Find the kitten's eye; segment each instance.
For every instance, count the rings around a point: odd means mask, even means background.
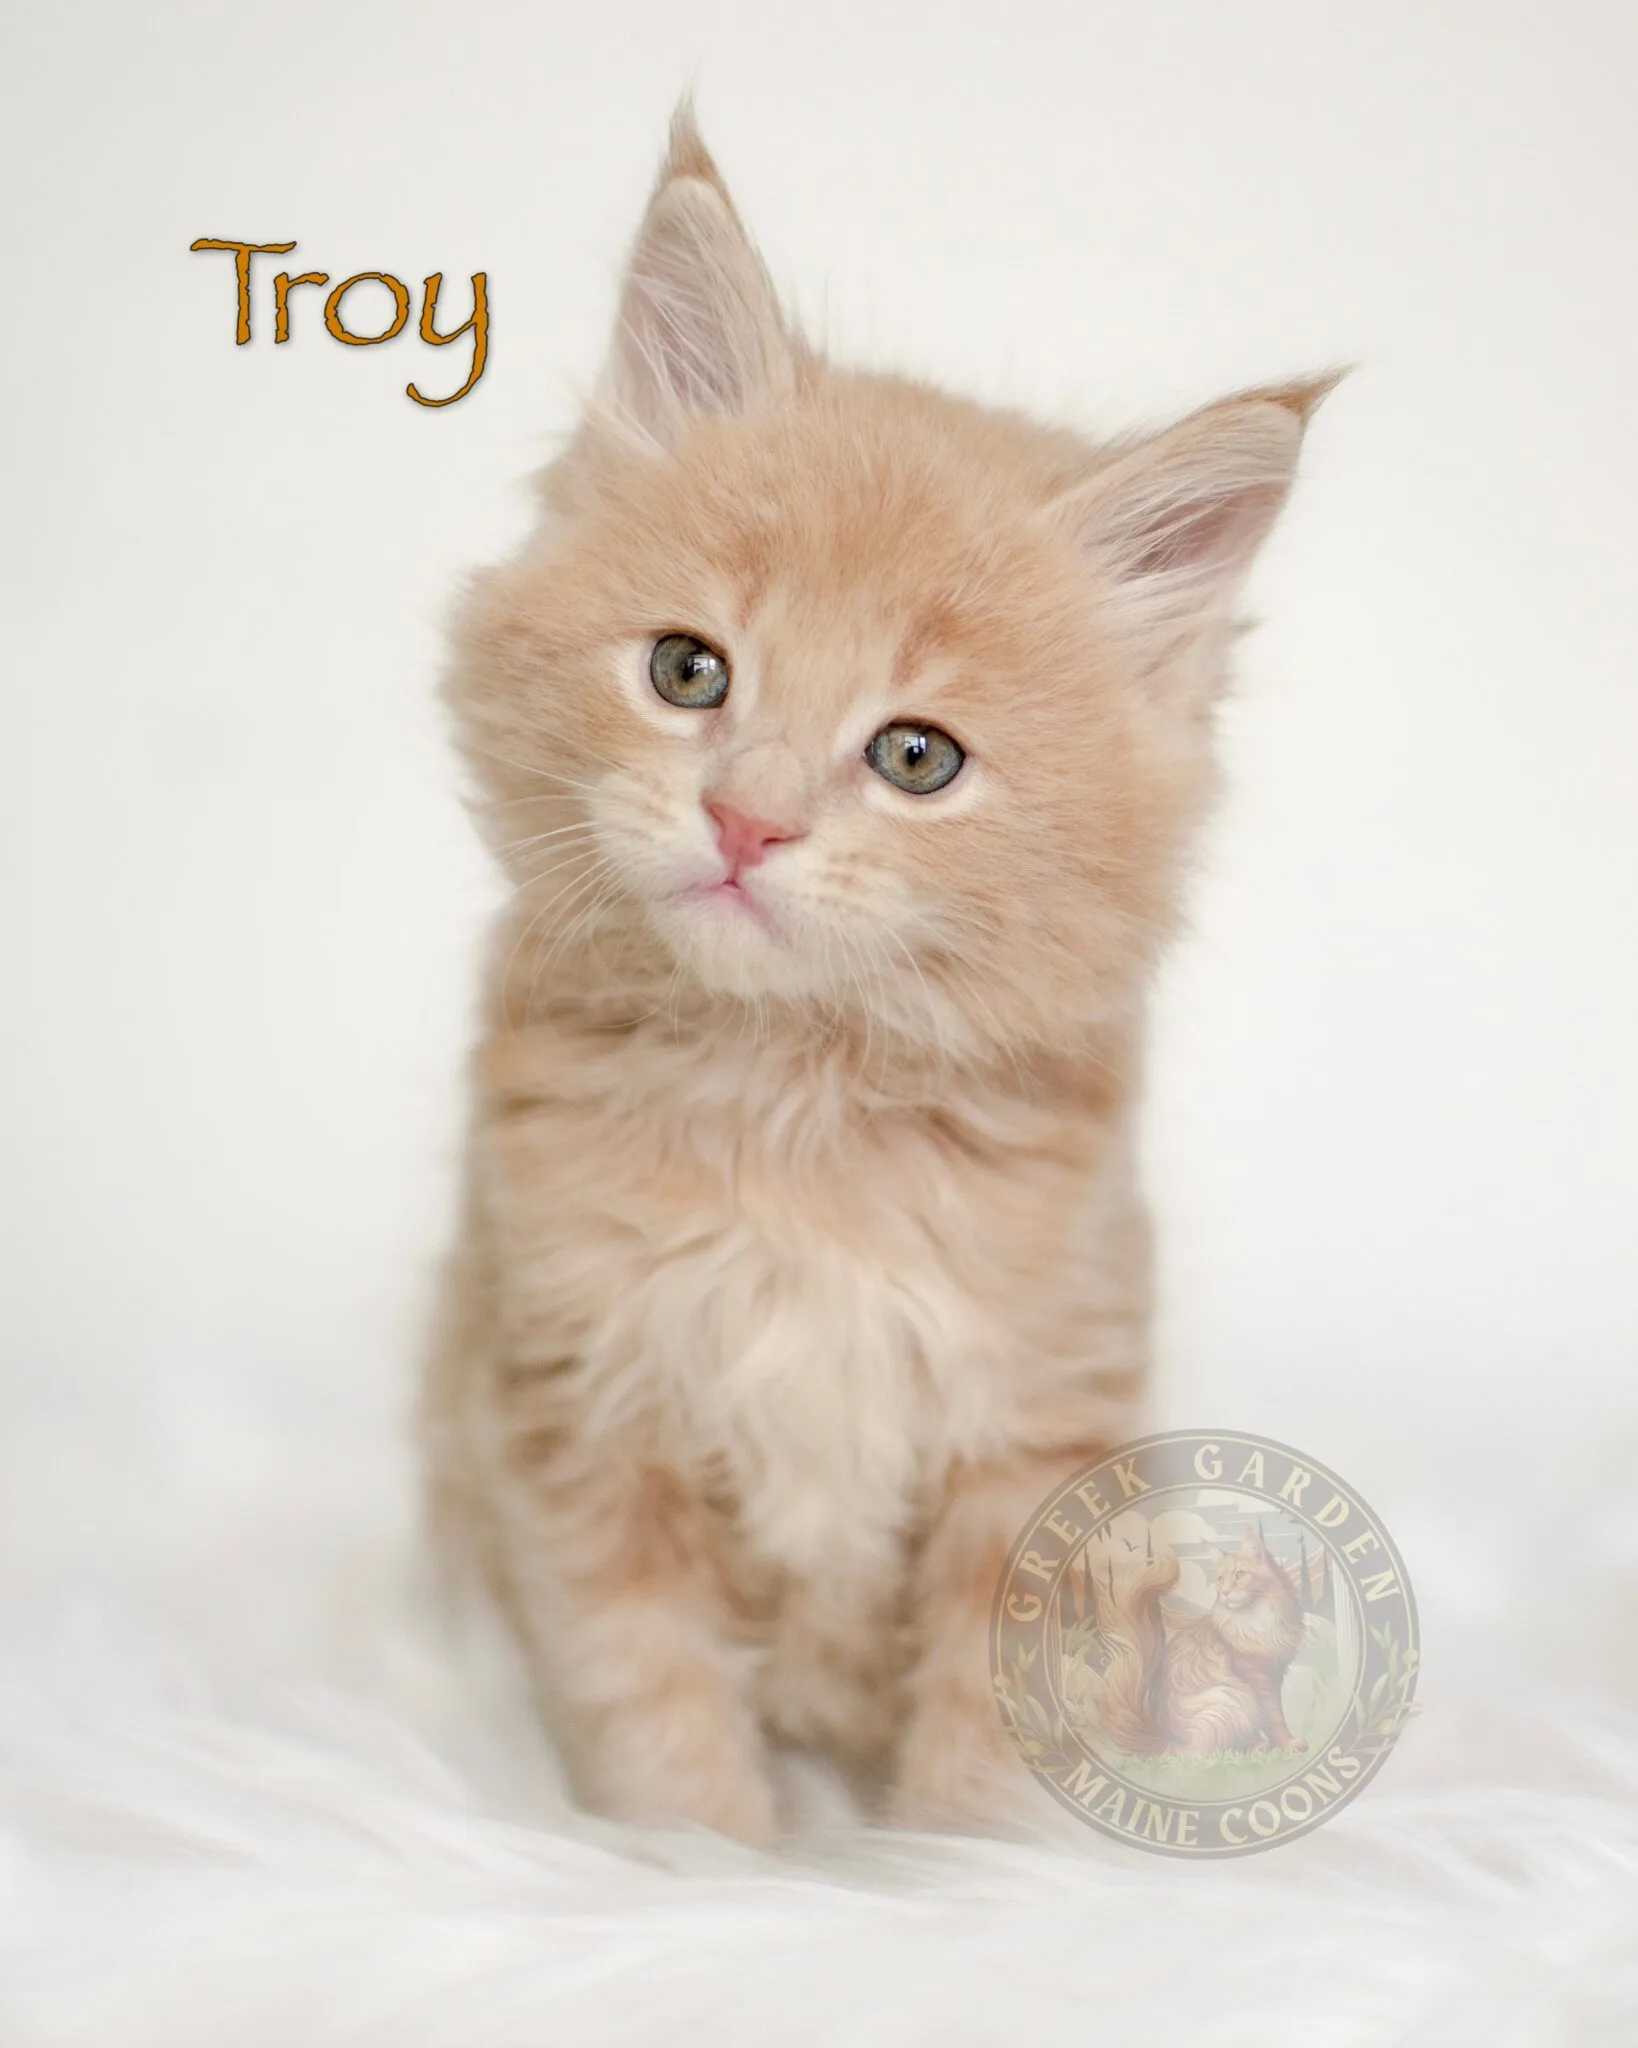
[[[920,795],[935,792],[951,782],[967,758],[957,742],[937,727],[897,723],[888,725],[871,740],[864,753],[869,765],[891,784],[908,793]]]
[[[726,658],[707,644],[691,635],[673,634],[659,639],[650,653],[649,674],[657,694],[667,702],[682,708],[715,708],[723,703],[729,691],[730,673]]]

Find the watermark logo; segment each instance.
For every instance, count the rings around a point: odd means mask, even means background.
[[[1259,1851],[1311,1831],[1361,1790],[1380,1768],[1412,1711],[1419,1661],[1416,1609],[1404,1566],[1387,1530],[1356,1493],[1319,1463],[1263,1437],[1223,1431],[1167,1433],[1130,1443],[1072,1476],[1038,1510],[1012,1550],[995,1602],[991,1634],[992,1674],[1005,1725],[1028,1766],[1059,1801],[1105,1835],[1160,1853],[1219,1857]]]

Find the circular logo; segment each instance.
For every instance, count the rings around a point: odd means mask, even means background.
[[[1386,1529],[1356,1493],[1319,1463],[1267,1438],[1219,1431],[1166,1433],[1132,1442],[1078,1471],[1041,1505],[1011,1551],[992,1611],[991,1672],[1004,1722],[1027,1765],[1062,1804],[1109,1837],[1167,1855],[1229,1856],[1263,1850],[1312,1830],[1358,1793],[1380,1768],[1412,1709],[1419,1661],[1416,1609],[1404,1565]]]

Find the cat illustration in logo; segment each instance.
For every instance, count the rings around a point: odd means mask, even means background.
[[[1088,1574],[1102,1640],[1111,1655],[1096,1687],[1099,1719],[1110,1740],[1131,1754],[1201,1756],[1230,1751],[1305,1750],[1308,1743],[1293,1736],[1283,1715],[1283,1679],[1303,1639],[1303,1611],[1294,1580],[1249,1523],[1239,1551],[1220,1551],[1211,1609],[1168,1627],[1162,1603],[1179,1578],[1179,1561],[1170,1551],[1151,1552],[1136,1570],[1118,1579],[1111,1565],[1103,1584],[1096,1571]]]

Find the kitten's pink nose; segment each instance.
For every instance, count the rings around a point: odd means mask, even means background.
[[[760,864],[769,845],[794,841],[805,836],[801,830],[744,813],[723,802],[707,798],[704,807],[716,826],[719,848],[733,873]]]

